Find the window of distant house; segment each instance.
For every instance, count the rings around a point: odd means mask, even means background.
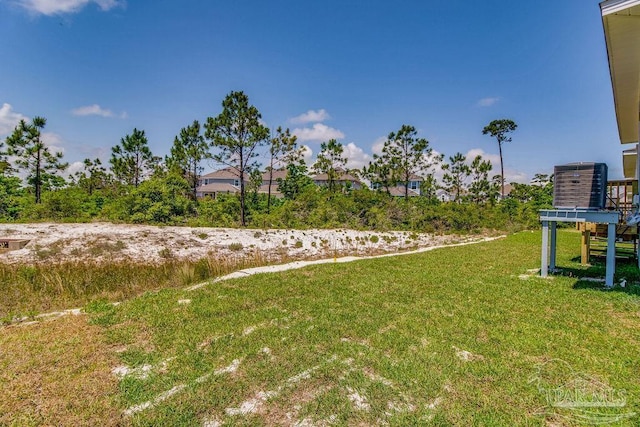
[[[374,190],[376,190],[380,188],[381,186],[382,185],[378,182],[374,182],[372,183],[371,184],[371,188]]]
[[[410,181],[409,186],[409,188],[413,190],[417,190],[419,187],[418,182],[416,181]]]
[[[234,186],[238,187],[240,184],[240,183],[239,179],[235,179],[234,182]]]

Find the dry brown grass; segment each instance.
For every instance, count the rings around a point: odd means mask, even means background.
[[[9,323],[14,319],[39,313],[82,306],[95,299],[106,299],[110,301],[122,301],[149,291],[172,287],[178,287],[213,278],[241,269],[266,265],[271,262],[267,255],[257,250],[250,253],[240,253],[229,255],[210,254],[205,258],[193,260],[182,260],[169,258],[159,263],[146,263],[130,260],[125,260],[110,262],[42,262],[31,264],[0,264],[0,324]],[[282,257],[285,262],[289,259]]]
[[[116,405],[117,381],[109,371],[118,364],[115,354],[104,341],[101,327],[88,325],[86,316],[69,316],[65,318],[29,325],[0,328],[0,416],[0,425],[34,425],[61,426],[118,425],[121,411]]]

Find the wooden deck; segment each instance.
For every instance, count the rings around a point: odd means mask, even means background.
[[[620,247],[621,251],[616,250],[616,256],[622,256],[626,258],[636,258],[638,253],[638,226],[634,225],[628,225],[624,222],[627,217],[633,210],[633,194],[638,194],[637,181],[625,179],[626,180],[613,180],[608,182],[607,193],[607,209],[613,210],[621,212],[621,221],[616,227],[616,241]],[[590,256],[600,254],[602,251],[601,245],[602,239],[606,239],[608,232],[608,228],[606,224],[583,223],[577,223],[577,228],[582,232],[581,247],[581,263],[584,265],[588,264]]]

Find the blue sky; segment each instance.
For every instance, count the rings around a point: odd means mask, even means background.
[[[511,118],[520,125],[504,152],[508,180],[528,181],[535,173],[550,173],[554,165],[577,161],[607,162],[610,178],[622,177],[621,160],[602,25],[597,1],[573,0],[527,2],[452,0],[447,2],[326,0],[321,2],[284,1],[108,0],[0,0],[0,139],[9,133],[20,117],[46,116],[48,143],[63,150],[69,163],[97,157],[108,163],[110,148],[135,127],[146,131],[154,155],[167,155],[175,135],[186,125],[220,113],[222,98],[232,90],[244,90],[270,127],[284,126],[293,129],[316,156],[321,141],[336,137],[346,146],[353,167],[363,165],[387,134],[405,124],[414,125],[438,153],[483,154],[496,161],[498,150],[496,142],[480,132],[492,119]]]

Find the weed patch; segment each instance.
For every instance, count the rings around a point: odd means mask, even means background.
[[[156,290],[169,287],[184,286],[195,282],[217,277],[239,269],[264,265],[268,262],[264,255],[258,251],[247,254],[220,256],[213,255],[196,260],[179,260],[172,257],[169,250],[163,263],[149,264],[127,260],[108,263],[92,262],[38,263],[32,265],[12,265],[0,264],[0,323],[8,323],[13,319],[53,310],[82,306],[96,299],[106,301],[122,301],[150,290]]]

